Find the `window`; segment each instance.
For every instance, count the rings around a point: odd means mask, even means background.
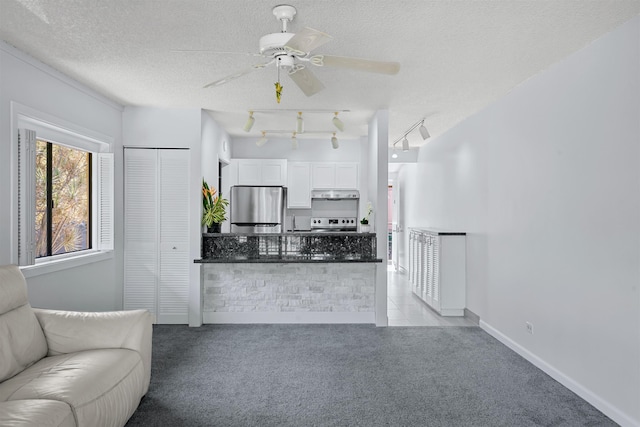
[[[17,127],[18,154],[17,159],[17,228],[16,263],[22,266],[48,267],[50,271],[95,261],[113,249],[113,154],[107,152],[111,149],[110,138],[78,127],[35,111],[27,107],[12,103],[12,108],[18,113],[14,116]]]
[[[36,143],[35,198],[35,257],[39,258],[91,249],[91,175],[92,157],[91,153],[38,139]]]

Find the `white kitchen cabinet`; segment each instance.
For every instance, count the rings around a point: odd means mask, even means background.
[[[287,169],[287,208],[311,208],[311,164],[307,162],[289,162]]]
[[[236,171],[235,178],[235,185],[254,185],[277,186],[287,186],[287,159],[235,159],[231,161],[235,166]]]
[[[412,292],[420,298],[442,316],[464,316],[464,311],[466,304],[466,238],[465,233],[445,232],[421,229],[411,229],[409,239],[409,276]]]
[[[124,309],[146,309],[155,315],[158,323],[188,324],[189,269],[190,265],[188,242],[189,226],[189,149],[147,149],[125,148],[124,156]]]
[[[358,163],[351,163],[324,162],[320,163],[313,163],[312,168],[312,189],[358,189]]]

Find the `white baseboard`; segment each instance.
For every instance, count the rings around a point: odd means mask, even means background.
[[[636,420],[576,381],[569,377],[528,350],[518,344],[485,322],[480,319],[479,326],[488,333],[502,343],[550,376],[599,410],[614,421],[624,427],[640,427],[640,422]]]
[[[309,324],[334,324],[338,323],[347,324],[376,324],[375,312],[205,312],[203,314],[203,323],[208,324],[296,324],[300,323]]]

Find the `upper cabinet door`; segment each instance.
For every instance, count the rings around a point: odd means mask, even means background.
[[[290,208],[311,208],[311,165],[307,162],[291,162],[288,164],[287,183],[287,206]]]
[[[334,188],[345,189],[349,189],[358,190],[358,164],[354,163],[336,163],[335,167],[336,187]]]
[[[287,163],[286,159],[234,159],[237,166],[237,185],[253,185],[276,186],[285,186],[287,182]]]
[[[261,165],[261,181],[260,185],[277,186],[286,186],[287,182],[287,161],[284,159],[275,159],[271,160],[262,160]]]
[[[351,189],[355,190],[359,189],[358,184],[358,163],[345,163],[323,162],[313,164],[312,175],[312,185],[313,189]]]
[[[335,168],[335,164],[326,162],[327,163],[314,163],[312,167],[312,183],[313,189],[331,189],[335,188],[336,183]]]
[[[239,159],[237,162],[238,179],[237,180],[238,185],[261,185],[261,160],[257,159]]]

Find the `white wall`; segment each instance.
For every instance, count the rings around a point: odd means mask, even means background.
[[[377,258],[382,259],[382,263],[376,264],[376,326],[388,326],[387,307],[387,251],[388,237],[387,233],[388,213],[388,161],[387,157],[389,141],[389,115],[387,110],[379,110],[368,123],[368,159],[367,163],[368,173],[367,189],[368,193],[368,199],[371,203],[373,208],[373,218],[370,222],[373,226],[373,232],[377,232]],[[366,202],[361,204],[366,208]]]
[[[299,148],[293,151],[291,147],[291,138],[270,138],[262,147],[258,147],[255,143],[259,138],[234,138],[232,150],[233,158],[272,158],[287,159],[290,161],[308,161],[353,162],[361,162],[361,154],[364,148],[360,139],[355,139],[343,140],[338,133],[339,143],[339,149],[333,149],[330,142],[331,134],[326,138],[313,138],[308,139],[298,136]]]
[[[113,138],[113,150],[115,154],[115,251],[110,259],[28,278],[29,297],[33,306],[60,309],[83,310],[110,310],[122,308],[122,238],[123,226],[121,213],[123,205],[122,182],[122,162],[121,115],[122,107],[91,91],[60,73],[7,45],[0,41],[0,199],[4,201],[0,205],[0,265],[15,262],[11,254],[16,246],[17,232],[15,228],[17,211],[16,182],[17,172],[12,167],[12,160],[17,158],[17,142],[11,140],[12,124],[10,105],[13,101],[80,127]]]
[[[640,17],[636,18],[521,85],[506,97],[421,148],[416,169],[399,175],[405,188],[408,226],[432,227],[467,231],[467,307],[480,316],[484,328],[555,377],[622,425],[640,425],[640,91]],[[526,333],[526,321],[533,323],[534,335]]]
[[[190,152],[190,175],[189,180],[191,189],[189,206],[190,236],[190,261],[200,258],[201,219],[202,145],[202,122],[203,116],[200,109],[177,109],[142,107],[126,107],[123,113],[123,146],[129,147],[168,148],[188,148]],[[201,323],[201,302],[200,270],[198,264],[192,264],[190,269],[189,312],[189,325],[198,327]]]

